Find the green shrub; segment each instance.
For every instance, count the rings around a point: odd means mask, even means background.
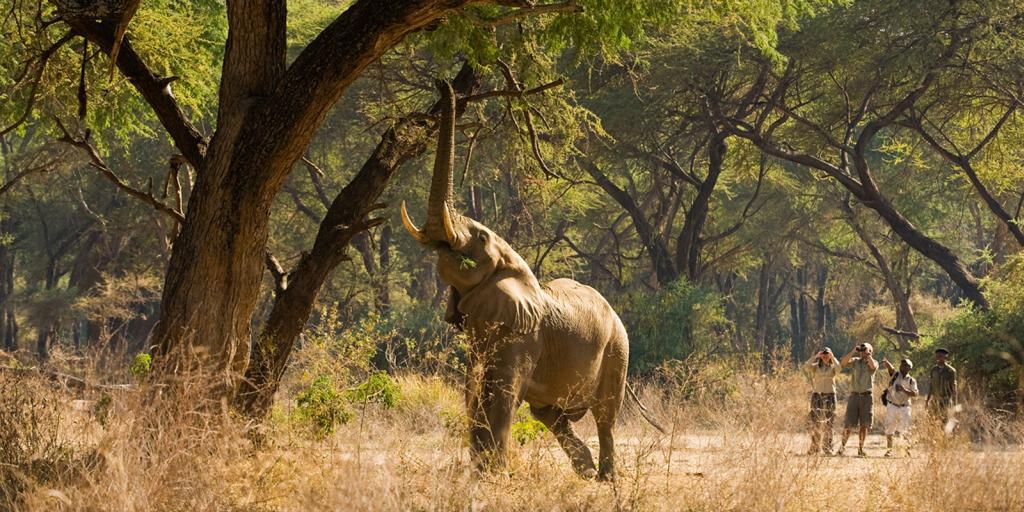
[[[630,367],[642,373],[648,373],[664,361],[685,359],[690,353],[714,347],[728,330],[729,322],[725,317],[721,297],[713,291],[681,279],[664,289],[654,292],[646,292],[630,295],[618,309],[630,338]]]
[[[511,428],[511,435],[514,440],[522,446],[538,438],[549,430],[545,426],[542,422],[535,419],[530,412],[528,405],[524,403],[519,408],[516,414],[516,419]]]
[[[152,357],[146,353],[137,353],[133,359],[130,369],[131,374],[141,381],[151,370]]]
[[[1024,362],[1024,289],[1024,255],[1020,255],[1007,263],[984,281],[985,292],[990,304],[989,311],[982,311],[969,307],[963,307],[960,313],[945,324],[943,329],[930,348],[941,346],[952,350],[951,362],[961,376],[981,384],[983,392],[997,402],[1004,403],[1015,400],[1014,394],[1024,392],[1024,377],[1021,373]]]
[[[347,398],[353,402],[371,402],[380,404],[384,409],[389,409],[395,406],[401,398],[401,391],[397,383],[384,372],[378,372],[371,375],[361,384],[347,393]]]
[[[337,425],[346,423],[352,418],[352,414],[342,393],[338,389],[331,377],[327,375],[320,375],[312,381],[309,387],[298,395],[296,408],[293,415],[296,420],[307,425],[317,439],[322,439],[334,433]]]

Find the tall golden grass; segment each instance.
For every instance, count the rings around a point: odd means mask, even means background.
[[[958,431],[948,436],[915,407],[917,428],[911,457],[883,458],[884,438],[875,433],[868,439],[869,458],[806,456],[807,384],[793,372],[765,377],[749,371],[693,372],[684,380],[664,379],[665,384],[644,386],[640,395],[670,429],[667,436],[652,430],[631,407],[624,410],[616,432],[620,474],[614,484],[579,480],[550,433],[516,447],[507,473],[474,474],[461,427],[462,401],[458,385],[440,376],[399,375],[402,399],[393,409],[355,406],[355,417],[325,440],[315,440],[279,413],[255,445],[247,435],[247,425],[219,405],[203,402],[204,389],[185,380],[170,388],[72,391],[58,388],[42,377],[0,372],[0,509],[40,511],[262,510],[758,510],[1023,510],[1024,430],[1016,421],[973,408]],[[576,427],[596,453],[596,433],[589,416]],[[278,406],[292,407],[286,396]]]

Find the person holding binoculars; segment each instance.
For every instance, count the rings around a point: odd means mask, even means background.
[[[851,366],[851,374],[850,389],[844,421],[844,429],[842,437],[842,443],[836,455],[843,455],[853,427],[859,427],[859,443],[858,456],[866,456],[864,446],[867,433],[872,424],[872,392],[875,373],[878,367],[878,363],[873,357],[873,346],[869,343],[863,343],[858,345],[841,359],[840,363],[841,367]]]
[[[803,368],[810,378],[812,387],[810,416],[811,438],[811,446],[807,455],[813,455],[819,453],[830,455],[832,448],[832,439],[836,406],[836,391],[835,380],[841,370],[840,364],[830,348],[826,347],[814,355],[804,363]]]

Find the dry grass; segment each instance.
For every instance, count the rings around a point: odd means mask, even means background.
[[[617,431],[620,476],[614,485],[579,480],[549,434],[516,449],[509,473],[474,476],[460,428],[461,391],[438,377],[401,376],[402,400],[394,409],[356,408],[356,417],[325,441],[314,441],[288,421],[276,421],[259,450],[243,436],[244,427],[215,404],[199,402],[203,390],[183,385],[159,395],[125,391],[114,396],[103,426],[92,409],[100,395],[75,396],[36,379],[0,374],[0,428],[17,430],[18,436],[0,434],[0,509],[31,510],[709,510],[848,510],[912,508],[916,510],[1024,510],[1024,486],[1019,485],[1024,461],[1020,426],[990,417],[974,422],[974,441],[963,435],[945,436],[918,416],[919,437],[911,458],[882,459],[884,439],[876,434],[869,437],[869,459],[801,456],[806,447],[804,383],[793,374],[767,378],[741,374],[712,382],[690,382],[700,393],[649,387],[641,394],[671,428],[670,436],[659,435],[628,409]],[[596,452],[596,435],[590,418],[579,422],[578,429]]]

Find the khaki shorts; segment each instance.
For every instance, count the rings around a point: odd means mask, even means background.
[[[847,398],[847,406],[844,421],[844,427],[847,428],[859,427],[870,428],[873,420],[872,411],[872,395],[851,395]]]

